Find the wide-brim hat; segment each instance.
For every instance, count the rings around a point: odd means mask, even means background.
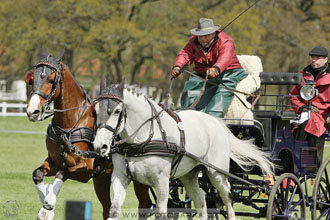
[[[200,36],[207,35],[213,33],[219,29],[220,29],[221,26],[217,24],[218,25],[214,25],[213,20],[211,19],[205,18],[201,18],[198,23],[197,28],[191,29],[190,31],[193,35]]]

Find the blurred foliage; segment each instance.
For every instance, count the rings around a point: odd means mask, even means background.
[[[163,98],[170,84],[169,73],[175,58],[180,49],[186,44],[190,36],[189,30],[195,27],[200,17],[212,17],[214,22],[224,27],[243,11],[255,2],[255,0],[211,0],[205,1],[191,0],[37,0],[1,0],[0,9],[0,74],[1,78],[9,80],[22,79],[26,71],[38,62],[40,49],[44,45],[54,56],[63,48],[67,49],[63,61],[67,64],[75,75],[79,75],[79,81],[90,90],[93,85],[97,85],[101,74],[105,76],[112,84],[125,78],[128,83],[133,83],[156,88],[155,93],[161,90]],[[257,4],[241,16],[224,30],[234,39],[236,49],[238,54],[258,55],[262,60],[265,71],[289,72],[297,72],[309,63],[308,50],[317,45],[323,45],[329,49],[330,31],[330,0],[260,0]],[[173,90],[173,97],[177,99],[187,75],[174,81]]]

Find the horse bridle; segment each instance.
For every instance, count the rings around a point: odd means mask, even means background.
[[[117,125],[116,128],[110,127],[112,126],[105,124],[107,123],[101,122],[96,126],[96,129],[103,128],[104,128],[112,132],[113,134],[113,136],[117,136],[119,134],[117,134],[123,120],[123,119],[126,120],[126,110],[124,106],[123,105],[123,110],[122,110],[118,119]],[[123,101],[121,97],[114,95],[99,95],[94,101],[94,105],[96,102],[100,102],[100,101],[105,99],[108,100],[113,100],[119,103],[123,103]],[[110,117],[110,114],[109,115]]]
[[[35,89],[35,87],[31,92],[31,96],[35,94],[39,95],[40,96],[46,100],[41,109],[42,109],[43,112],[49,108],[50,102],[53,97],[55,94],[58,87],[62,84],[62,80],[61,69],[60,69],[52,63],[50,62],[46,62],[48,61],[48,57],[47,56],[47,61],[42,61],[40,62],[36,65],[34,66],[37,68],[41,66],[44,66],[44,68],[41,74],[42,76],[43,74],[45,78],[45,71],[47,67],[51,69],[52,69],[56,70],[56,74],[52,88],[50,94],[48,95],[40,91],[41,85],[40,88]]]
[[[151,103],[149,99],[147,99],[152,111],[152,116],[145,121],[130,135],[124,139],[122,139],[118,141],[113,141],[110,146],[119,145],[120,145],[124,143],[130,138],[137,134],[137,133],[143,126],[149,122],[151,123],[149,134],[149,138],[141,143],[135,145],[138,146],[138,145],[142,147],[149,143],[151,141],[154,134],[154,120],[155,118],[159,126],[159,128],[161,132],[162,138],[166,144],[168,144],[167,139],[166,133],[161,124],[159,117],[162,112],[164,112],[164,109],[158,112],[157,111],[153,104]],[[104,128],[112,132],[114,137],[118,135],[118,131],[120,127],[124,117],[125,122],[126,120],[126,111],[125,106],[123,106],[123,110],[118,120],[116,128],[112,128],[112,127],[104,123],[99,123],[101,124],[97,125],[97,129],[100,128]],[[114,95],[101,95],[95,100],[97,101],[101,99],[112,99],[117,101],[121,103],[123,103],[123,102],[122,98]]]

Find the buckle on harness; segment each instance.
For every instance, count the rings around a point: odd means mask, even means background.
[[[183,131],[184,130],[184,126],[182,121],[181,121],[177,123],[177,126],[179,130]]]

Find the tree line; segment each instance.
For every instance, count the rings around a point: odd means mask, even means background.
[[[176,56],[179,51],[187,42],[190,36],[190,29],[195,28],[200,17],[213,18],[215,24],[219,24],[224,27],[243,11],[257,0],[210,0],[206,1],[192,0],[38,0],[1,0],[0,9],[0,78],[10,81],[24,78],[25,72],[31,69],[38,62],[40,49],[44,46],[55,55],[64,47],[66,51],[63,60],[87,90],[94,84],[98,84],[100,75],[105,75],[109,82],[117,83],[125,78],[127,83],[143,85],[149,87],[156,87],[155,94],[161,89],[163,97],[170,83],[169,74]],[[265,71],[288,72],[297,72],[309,63],[308,52],[313,46],[322,45],[329,49],[330,29],[330,0],[260,0],[257,4],[223,30],[232,37],[238,54],[256,55],[260,57]],[[188,75],[175,80],[173,87],[173,95],[176,100]]]

